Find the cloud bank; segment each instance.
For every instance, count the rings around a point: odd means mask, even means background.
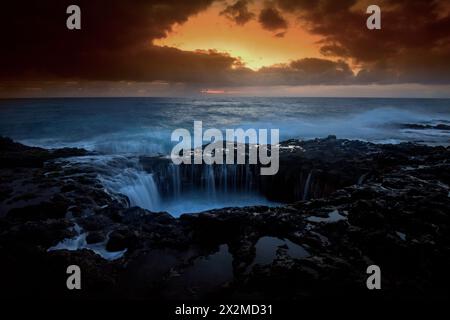
[[[165,82],[175,84],[181,83],[194,87],[211,86],[254,86],[396,84],[401,83],[450,84],[450,4],[444,0],[377,0],[382,9],[382,30],[370,31],[365,28],[367,0],[275,0],[269,2],[239,0],[226,2],[220,1],[223,6],[221,13],[236,24],[243,25],[255,18],[264,29],[276,32],[279,37],[290,30],[285,15],[294,15],[299,23],[311,33],[322,37],[319,44],[323,58],[307,58],[253,70],[246,67],[239,58],[215,51],[184,51],[176,48],[156,46],[151,41],[167,36],[174,24],[181,24],[189,18],[210,7],[215,0],[108,0],[90,1],[86,0],[30,1],[17,0],[4,2],[1,10],[0,33],[2,44],[0,51],[0,81],[3,87],[11,81],[106,81]],[[78,4],[82,9],[82,30],[73,32],[65,28],[65,10],[69,4]]]

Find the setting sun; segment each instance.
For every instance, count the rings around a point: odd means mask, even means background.
[[[230,56],[237,57],[248,67],[255,70],[259,68],[311,56],[319,57],[320,53],[315,43],[320,38],[305,32],[293,16],[286,16],[289,26],[289,31],[272,32],[262,29],[256,18],[243,25],[238,25],[230,21],[224,16],[220,14],[223,9],[223,4],[217,3],[205,11],[189,18],[187,22],[175,25],[166,38],[154,40],[153,44],[161,46],[168,46],[191,51],[212,49],[229,54]]]

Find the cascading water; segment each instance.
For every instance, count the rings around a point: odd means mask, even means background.
[[[216,196],[216,192],[215,183],[216,185],[214,170],[212,166],[208,165],[203,167],[203,175],[202,179],[203,179],[205,183],[205,187],[209,198],[210,198],[214,199]]]
[[[144,170],[152,174],[160,196],[160,204],[158,208],[162,211],[167,211],[175,215],[197,212],[218,208],[260,205],[275,205],[276,203],[267,200],[259,191],[259,180],[254,177],[259,177],[259,168],[255,165],[224,164],[204,165],[185,164],[174,165],[169,158],[159,157],[143,157],[140,159]]]
[[[202,165],[191,165],[187,164],[175,165],[165,158],[145,158],[140,160],[142,161],[147,172],[152,173],[162,198],[177,198],[182,194],[194,191],[201,192],[210,199],[214,199],[219,194],[242,193],[259,191],[259,180],[254,178],[259,176],[259,174],[257,166],[247,165],[226,164]]]
[[[288,179],[295,174],[286,174],[279,177],[275,176],[260,176],[260,169],[257,165],[241,164],[235,164],[193,165],[187,164],[175,165],[168,157],[141,157],[122,155],[92,155],[94,156],[77,157],[72,159],[72,164],[78,167],[85,166],[86,171],[95,171],[105,190],[118,200],[124,202],[124,195],[128,200],[128,205],[141,207],[154,212],[165,211],[177,216],[183,213],[192,213],[227,207],[236,207],[260,205],[274,206],[284,202],[306,200],[334,190],[333,188],[327,189],[319,184],[324,178],[320,178],[314,170],[314,189],[313,185],[313,173],[311,169],[300,174],[300,178]],[[296,194],[287,195],[280,186],[290,185],[289,190],[294,190]]]
[[[171,164],[169,167],[172,177],[173,193],[174,197],[178,198],[181,194],[181,182],[179,166],[174,164]]]
[[[304,189],[303,195],[303,199],[301,200],[307,200],[308,196],[309,189],[311,181],[312,173],[311,171],[310,171],[307,177],[304,188],[303,191]]]
[[[159,191],[153,179],[153,174],[149,174],[143,171],[139,171],[133,168],[127,168],[120,176],[116,176],[118,189],[119,193],[123,194],[127,196],[132,206],[137,206],[154,211],[159,209],[160,202]]]
[[[138,157],[131,155],[92,155],[70,159],[70,165],[86,171],[96,172],[99,180],[109,194],[123,203],[126,195],[128,205],[141,207],[154,212],[165,211],[177,216],[183,213],[191,213],[226,207],[234,207],[260,205],[275,205],[258,192],[259,188],[257,182],[254,178],[258,168],[246,165],[174,165],[170,159],[158,157]]]
[[[70,159],[72,163],[70,165],[85,167],[86,172],[94,170],[97,174],[98,178],[107,191],[114,197],[119,194],[124,195],[128,198],[129,206],[138,206],[153,211],[159,211],[161,203],[160,195],[152,173],[149,173],[143,170],[137,157],[127,156],[122,155],[118,156],[94,155],[93,156],[79,157]]]

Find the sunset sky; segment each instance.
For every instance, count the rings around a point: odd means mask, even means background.
[[[264,29],[256,16],[243,24],[239,24],[232,20],[224,12],[224,3],[218,2],[213,4],[210,8],[191,17],[184,23],[174,25],[167,37],[155,40],[154,45],[169,46],[189,51],[214,49],[238,58],[248,67],[254,70],[280,63],[288,63],[293,60],[310,57],[320,57],[320,46],[316,43],[322,38],[309,33],[303,28],[295,15],[287,14],[283,17],[289,26],[289,32],[284,28],[269,30]],[[253,1],[248,6],[249,12],[258,12],[264,8],[262,2]]]
[[[2,41],[0,52],[0,97],[95,96],[168,96],[201,95],[302,96],[387,96],[450,97],[450,6],[447,0],[375,0],[274,0],[270,1],[246,0],[133,0],[129,1],[111,0],[41,0],[27,1],[7,1],[2,7],[0,19],[0,34]],[[370,31],[366,27],[366,9],[369,4],[378,4],[382,11],[382,29]],[[66,7],[72,4],[80,5],[82,30],[67,30],[66,25]]]

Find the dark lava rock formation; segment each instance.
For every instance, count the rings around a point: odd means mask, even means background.
[[[272,207],[259,206],[240,208],[226,208],[175,218],[165,212],[152,212],[136,207],[128,207],[125,197],[113,196],[107,193],[94,172],[84,167],[65,166],[64,160],[52,161],[56,158],[85,155],[85,151],[77,149],[46,150],[24,146],[1,138],[0,225],[0,284],[10,297],[77,298],[200,299],[297,299],[313,297],[361,297],[377,295],[387,298],[449,298],[450,283],[450,148],[411,144],[379,145],[358,141],[342,140],[331,137],[306,141],[289,140],[281,144],[280,171],[276,176],[263,178],[258,182],[260,190],[269,198],[285,202],[284,206]],[[66,287],[66,267],[72,264],[80,265],[83,290],[68,291]],[[367,267],[373,264],[380,266],[382,273],[382,291],[374,292],[366,289]],[[49,250],[68,239],[82,239],[84,245],[78,250]]]

